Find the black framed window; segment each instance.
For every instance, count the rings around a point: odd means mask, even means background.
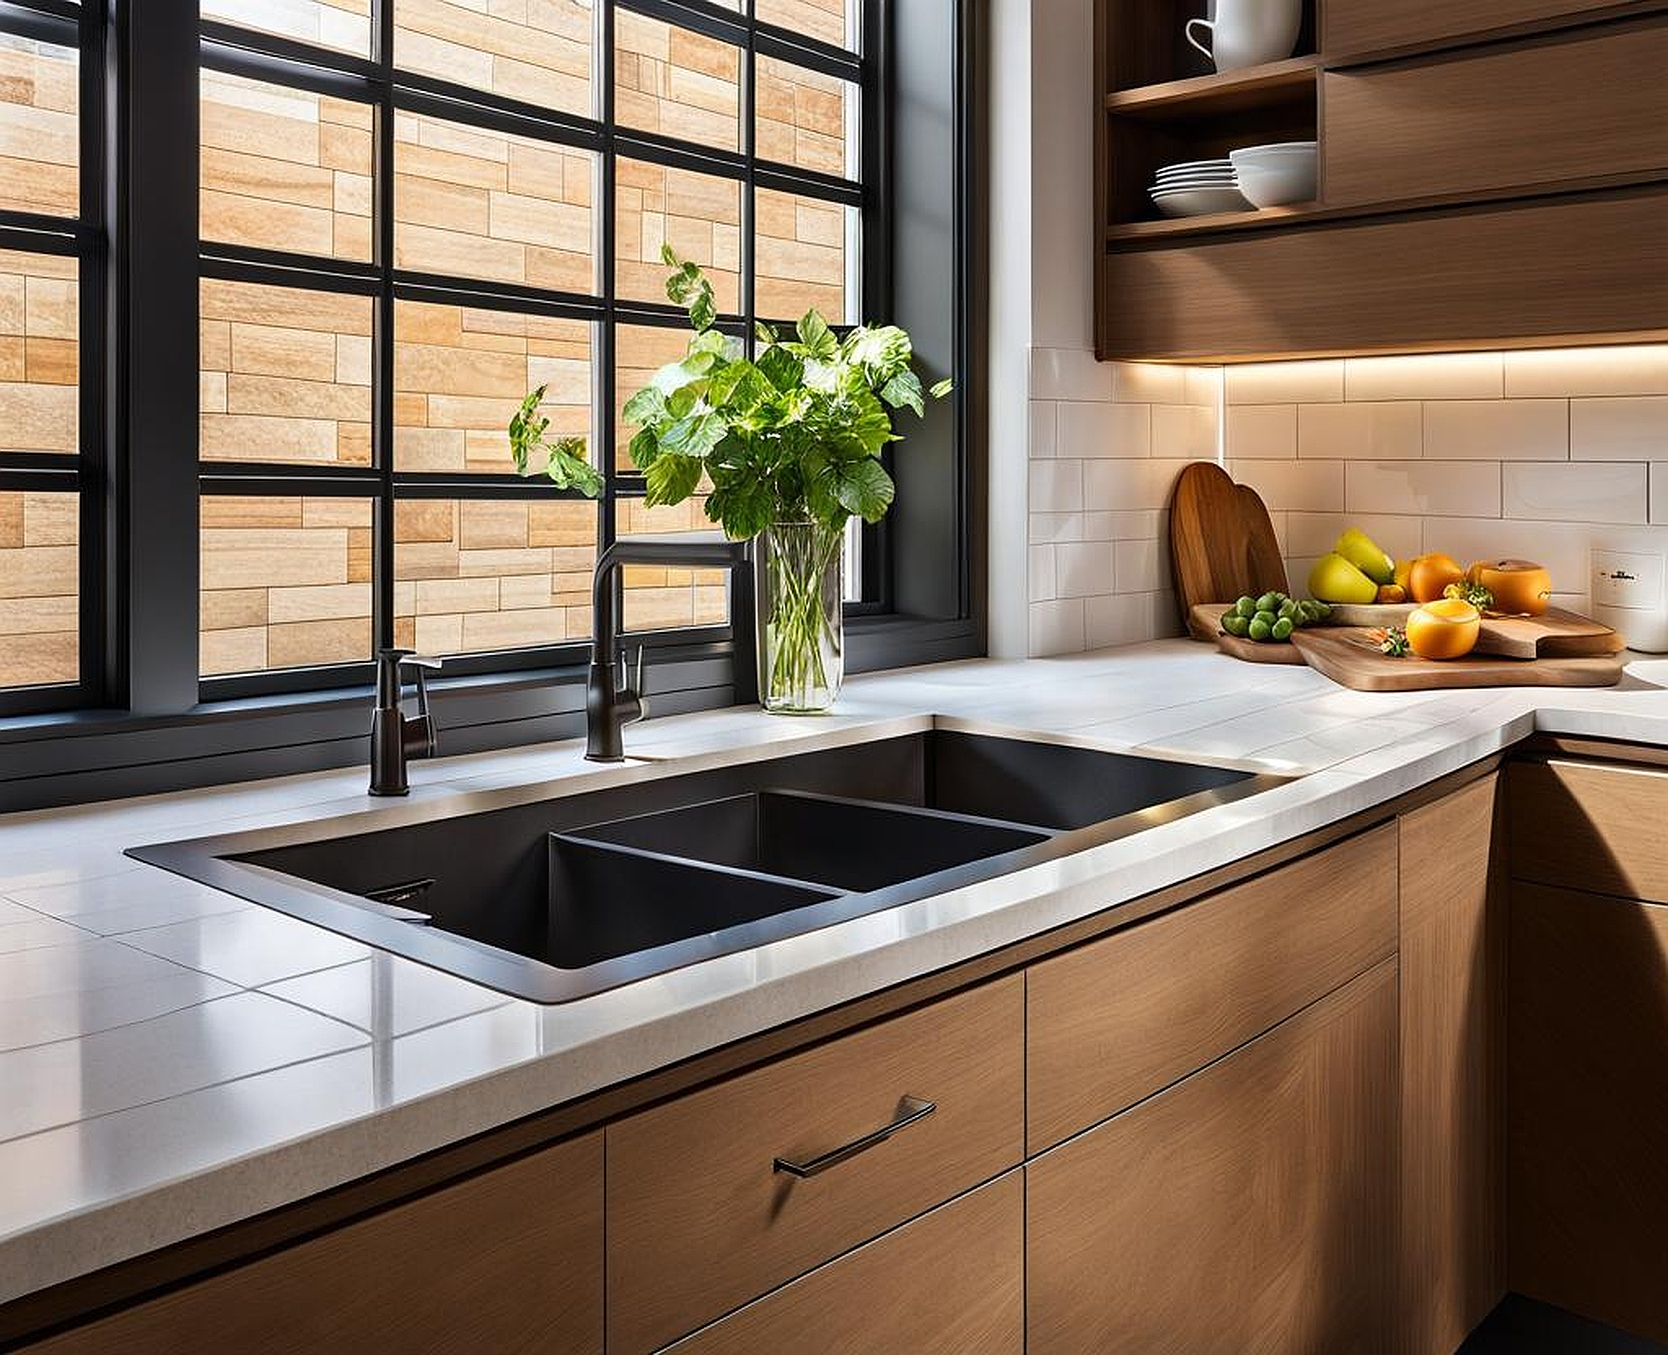
[[[56,0],[0,2],[0,714],[79,707],[98,699],[103,650],[99,571],[102,538],[104,329],[105,303],[103,24],[99,9]]]
[[[717,0],[556,0],[511,20],[446,0],[346,0],[266,6],[249,0],[202,0],[200,95],[199,661],[204,699],[362,684],[374,647],[391,643],[445,655],[453,675],[550,666],[579,658],[590,633],[589,579],[597,552],[618,534],[707,530],[699,502],[649,511],[617,412],[648,373],[683,350],[685,319],[663,296],[662,242],[708,268],[719,293],[722,327],[751,344],[756,318],[789,323],[812,304],[840,323],[885,308],[884,248],[875,243],[881,169],[879,56],[857,48],[866,21],[853,0],[728,5]],[[623,573],[623,623],[661,647],[725,641],[730,620],[724,576],[696,571],[632,569]],[[586,435],[606,483],[599,503],[514,474],[504,429],[522,395],[540,385],[555,430]],[[872,532],[851,573],[877,606],[879,537]]]

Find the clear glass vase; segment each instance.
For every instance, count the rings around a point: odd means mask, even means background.
[[[843,533],[813,522],[786,522],[774,524],[760,536],[756,547],[759,691],[761,706],[776,713],[811,714],[829,711],[837,697],[843,677]]]

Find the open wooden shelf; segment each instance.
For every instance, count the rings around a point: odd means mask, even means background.
[[[1286,104],[1315,86],[1319,62],[1318,56],[1311,54],[1222,74],[1197,76],[1131,89],[1113,91],[1103,96],[1106,109],[1122,117],[1170,119],[1228,115]]]

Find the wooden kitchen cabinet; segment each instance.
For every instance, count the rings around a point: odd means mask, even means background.
[[[1668,820],[1668,770],[1655,767],[1554,758],[1513,762],[1508,773],[1513,822],[1510,844],[1510,873],[1516,879],[1668,904],[1668,836],[1661,828]]]
[[[591,1132],[203,1280],[28,1348],[31,1355],[290,1355],[299,1351],[378,1355],[454,1355],[463,1350],[499,1355],[599,1355],[603,1348],[602,1134]]]
[[[1195,903],[1034,965],[1027,975],[1027,1151],[1037,1152],[1167,1086],[1264,1031],[1396,952],[1396,831],[1387,825]]]
[[[1239,1355],[1247,1351],[1341,1351],[1370,1355],[1392,1350],[1392,1238],[1396,1205],[1397,986],[1395,961],[1387,961],[1252,1042],[1157,1095],[1027,1164],[1027,1352],[1114,1355]]]
[[[1668,1342],[1668,906],[1520,882],[1513,885],[1509,966],[1509,1281],[1512,1289],[1658,1342]],[[1660,839],[1668,814],[1668,784],[1647,781],[1658,787],[1653,817],[1632,820],[1631,836]],[[1513,844],[1537,831],[1532,820],[1513,821]]]
[[[1655,19],[1454,52],[1442,60],[1417,60],[1324,72],[1321,97],[1325,110],[1325,198],[1332,208],[1648,173],[1668,165],[1668,16]]]
[[[671,1347],[677,1355],[774,1355],[811,1349],[831,1355],[866,1355],[885,1350],[915,1355],[1018,1355],[1024,1348],[1024,1192],[1021,1172],[1014,1171],[840,1258]]]
[[[1330,57],[1376,52],[1466,38],[1567,19],[1572,20],[1650,8],[1644,4],[1628,4],[1623,0],[1326,0],[1322,7],[1322,49]]]
[[[1402,1350],[1411,1355],[1453,1352],[1504,1296],[1505,898],[1495,871],[1500,778],[1494,774],[1399,818],[1400,972],[1400,1098],[1401,1215],[1399,1231]]]
[[[628,1117],[607,1128],[607,1302],[610,1351],[617,1355],[652,1350],[1019,1163],[1024,1153],[1023,979],[1012,974]],[[886,1125],[906,1109],[905,1098],[921,1098],[936,1108],[895,1135],[804,1180],[772,1167],[778,1157],[801,1162],[855,1141]]]

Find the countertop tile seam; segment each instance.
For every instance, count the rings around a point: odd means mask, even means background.
[[[201,997],[158,1012],[153,1012],[98,1027],[96,1031],[86,1031],[0,1048],[0,1055],[12,1053],[22,1050],[43,1048],[50,1045],[84,1040],[93,1034],[103,1034],[136,1026],[165,1015],[174,1015],[232,995],[236,992],[246,991],[214,976],[187,970],[182,971],[214,983],[226,985],[226,991],[208,993]],[[158,982],[154,977],[82,991],[107,993],[118,992],[124,989],[138,989],[150,986]],[[62,997],[60,993],[15,999],[0,997],[0,1002],[15,1001],[22,1003],[37,1001],[42,997]],[[328,1013],[312,1013],[324,1016]]]

